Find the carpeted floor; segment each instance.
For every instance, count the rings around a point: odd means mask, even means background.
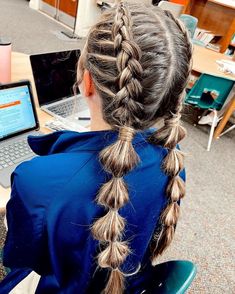
[[[13,51],[29,54],[33,54],[71,49],[81,48],[84,44],[84,40],[75,40],[67,38],[60,31],[69,31],[67,28],[52,19],[37,11],[33,10],[28,7],[28,1],[24,0],[0,0],[0,37],[8,38],[11,39]]]
[[[192,126],[196,120],[197,112],[185,108],[184,123],[189,135],[182,144],[182,148],[188,155],[186,160],[187,174],[187,196],[182,202],[182,212],[174,242],[165,255],[159,260],[180,259],[188,259],[196,263],[198,268],[198,274],[188,293],[205,293],[218,294],[225,293],[230,294],[235,293],[235,272],[234,268],[235,252],[234,240],[235,224],[234,204],[235,188],[234,174],[235,168],[234,152],[235,148],[235,130],[213,142],[211,152],[206,151],[209,127]],[[28,2],[24,0],[0,0],[0,36],[3,33],[12,39],[13,50],[26,53],[33,53],[76,48],[81,48],[85,40],[71,42],[58,39],[54,33],[64,28],[57,23],[39,13],[28,8]],[[0,248],[4,238],[4,230],[0,224]],[[3,273],[0,269],[0,280]]]

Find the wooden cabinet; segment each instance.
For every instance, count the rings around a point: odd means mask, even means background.
[[[223,37],[220,42],[221,48],[221,52],[224,52],[227,48],[235,31],[235,4],[232,6],[232,1],[216,0],[193,0],[189,2],[186,11],[186,13],[194,16],[198,18],[198,27],[204,29],[209,30],[218,35],[222,35]],[[231,5],[227,4],[231,2]]]
[[[41,2],[40,9],[44,12],[48,14],[56,19],[61,22],[66,24],[71,27],[74,27],[75,20],[77,12],[77,10],[78,0],[41,0]]]
[[[57,0],[42,0],[42,2],[44,2],[54,7],[56,7],[57,3]]]
[[[62,11],[67,14],[73,17],[76,17],[76,13],[77,9],[78,0],[60,0],[59,3],[59,10]]]

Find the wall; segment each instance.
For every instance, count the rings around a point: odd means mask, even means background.
[[[81,37],[85,37],[87,34],[91,26],[96,22],[99,17],[101,13],[101,11],[99,7],[97,7],[96,0],[79,0],[79,4],[78,9],[77,18],[75,30],[75,34]]]
[[[77,36],[85,37],[87,34],[91,25],[96,22],[96,21],[100,14],[100,10],[97,6],[96,4],[96,0],[79,0],[79,4],[77,16],[77,24],[75,30],[75,34],[79,35]],[[33,9],[38,10],[40,6],[40,0],[30,0],[29,5],[29,7]]]
[[[39,2],[41,1],[37,0],[30,0],[29,5],[30,8],[38,10],[39,8]]]

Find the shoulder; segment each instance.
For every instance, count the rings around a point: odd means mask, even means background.
[[[46,188],[49,184],[51,189],[54,189],[54,187],[58,187],[59,189],[71,178],[73,174],[86,165],[87,162],[91,159],[94,154],[86,152],[77,152],[75,153],[60,153],[43,156],[38,156],[34,158],[29,161],[25,161],[16,168],[12,176],[12,180],[22,187],[26,186],[29,189],[36,187],[38,190],[39,186]]]
[[[93,153],[83,152],[79,152],[75,153],[61,153],[43,156],[38,156],[29,161],[27,161],[19,165],[12,174],[12,190],[18,197],[22,198],[23,202],[28,204],[37,205],[49,203],[52,198],[67,185],[67,184],[80,169],[85,168],[87,163],[93,157]]]

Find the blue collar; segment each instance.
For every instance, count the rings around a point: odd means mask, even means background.
[[[28,136],[28,142],[31,148],[36,154],[41,155],[45,155],[64,152],[74,152],[83,150],[86,151],[99,151],[111,144],[117,140],[118,132],[110,130],[104,131],[94,131],[84,132],[80,133],[72,131],[60,131],[52,133],[47,135],[39,136]],[[142,132],[138,132],[135,136],[133,140],[133,145],[144,143],[146,143],[146,138],[152,133],[154,129],[150,129]]]

